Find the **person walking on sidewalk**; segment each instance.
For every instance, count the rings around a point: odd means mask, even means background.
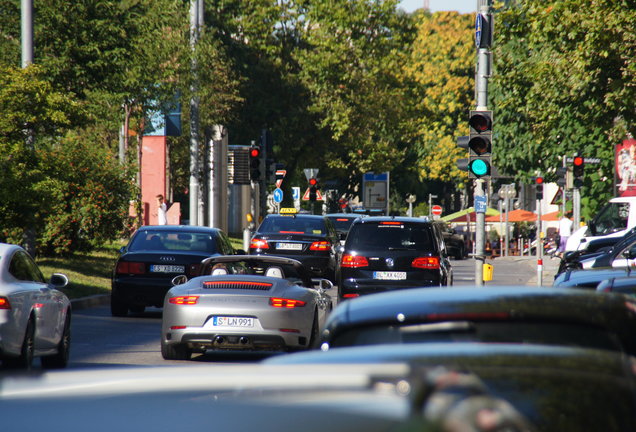
[[[559,229],[558,233],[559,237],[559,245],[557,251],[557,255],[562,256],[565,251],[567,241],[572,232],[573,221],[569,217],[571,216],[571,212],[567,212],[567,213],[563,215],[559,222]]]
[[[162,194],[156,195],[158,210],[157,209],[158,220],[158,225],[167,225],[167,206],[165,202],[164,197]]]

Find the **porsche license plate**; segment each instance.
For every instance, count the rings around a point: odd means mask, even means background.
[[[254,318],[242,317],[221,316],[217,316],[212,318],[212,325],[216,327],[254,327]]]
[[[185,268],[184,266],[174,265],[152,265],[150,269],[151,272],[168,273],[185,273]]]
[[[277,249],[282,250],[302,250],[303,246],[301,243],[282,243],[278,242],[276,247]]]
[[[374,279],[383,280],[405,280],[407,277],[406,272],[390,271],[376,271],[372,274]]]

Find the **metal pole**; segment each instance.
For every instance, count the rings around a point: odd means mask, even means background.
[[[477,68],[477,74],[475,82],[476,102],[476,110],[487,110],[488,100],[488,80],[490,76],[490,52],[489,48],[480,48],[478,49]],[[475,255],[475,281],[476,285],[480,286],[484,284],[483,277],[483,267],[485,260],[485,241],[485,213],[480,212],[476,214],[475,240],[476,244]],[[483,179],[476,179],[474,183],[475,189],[475,197],[479,196],[483,196],[487,202],[487,195],[485,191]],[[477,0],[478,12],[488,14],[490,11],[492,0]]]
[[[33,45],[33,0],[21,0],[21,31],[22,67],[24,68],[33,63],[33,56],[34,52]]]
[[[196,95],[198,90],[197,81],[197,62],[194,55],[199,36],[200,24],[199,14],[202,8],[201,0],[191,0],[190,11],[190,41],[193,58],[191,67],[194,78],[191,86],[190,113],[190,168],[189,191],[189,225],[199,225],[199,197],[200,193],[199,178],[200,167],[199,134],[199,99]]]
[[[537,200],[537,232],[536,236],[537,242],[537,285],[542,287],[543,283],[542,279],[543,271],[543,238],[542,223],[541,219],[542,215],[541,200]]]
[[[483,274],[483,266],[485,262],[485,249],[484,245],[485,233],[485,212],[476,212],[476,224],[475,239],[476,243],[475,260],[475,284],[479,286],[484,285]],[[475,182],[475,196],[486,196],[483,188],[484,180],[478,178]]]

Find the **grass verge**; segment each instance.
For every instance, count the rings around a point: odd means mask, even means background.
[[[111,276],[113,268],[119,254],[119,249],[126,244],[125,240],[107,243],[91,253],[81,254],[75,254],[69,257],[39,257],[36,261],[47,281],[53,273],[65,273],[69,278],[70,284],[62,290],[70,299],[80,298],[100,294],[109,294],[111,290]],[[235,249],[242,249],[242,239],[230,238]]]

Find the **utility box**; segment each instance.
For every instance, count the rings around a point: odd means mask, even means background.
[[[483,280],[486,281],[492,281],[493,277],[494,269],[493,265],[484,262],[483,267]]]

